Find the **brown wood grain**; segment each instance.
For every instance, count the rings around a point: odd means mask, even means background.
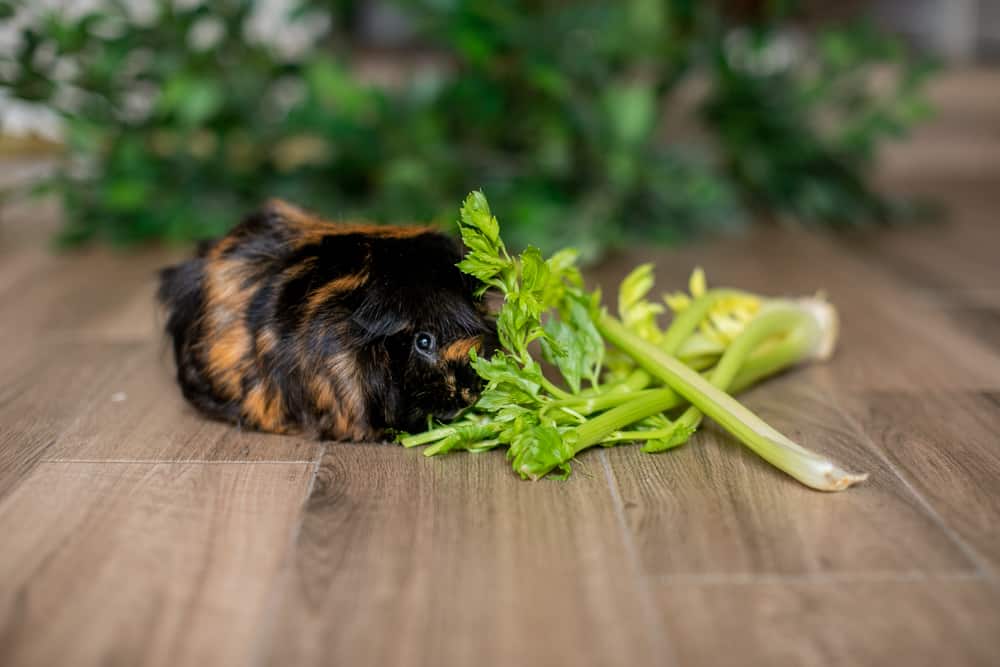
[[[62,425],[59,435],[45,454],[46,458],[54,460],[229,461],[314,461],[323,445],[311,438],[268,434],[245,430],[235,425],[206,419],[183,399],[174,380],[174,370],[169,350],[158,342],[137,345],[124,352],[121,347],[106,346],[99,349],[93,362],[115,369],[114,374],[100,383],[78,384],[75,392],[62,400],[76,405],[74,417]],[[70,346],[49,362],[51,367],[74,367],[69,356],[81,353]],[[34,377],[34,382],[43,386],[48,380],[44,377]]]
[[[947,311],[952,320],[969,335],[978,339],[995,351],[1000,352],[1000,298],[996,305],[986,306],[979,306],[957,305],[948,308]]]
[[[523,483],[511,474],[501,452],[426,460],[416,452],[378,445],[335,445],[325,454],[306,512],[271,646],[270,665],[443,665],[656,664],[669,661],[669,641],[650,616],[652,610],[641,582],[636,578],[628,544],[619,527],[616,505],[598,458],[579,463],[572,482]]]
[[[860,234],[845,240],[845,246],[854,253],[876,264],[884,270],[898,276],[912,289],[944,293],[966,293],[974,295],[978,292],[1000,288],[997,278],[997,236],[995,216],[995,189],[965,188],[956,192],[953,185],[950,191],[928,193],[929,198],[945,196],[948,203],[945,215],[931,223],[915,225],[904,235],[884,230]],[[999,175],[994,187],[1000,187]],[[948,243],[941,243],[946,236]]]
[[[725,573],[747,575],[855,573],[973,572],[976,568],[868,443],[864,435],[834,405],[821,380],[802,371],[794,371],[744,395],[745,404],[787,436],[853,470],[870,473],[869,480],[846,493],[831,495],[812,492],[767,464],[719,429],[708,425],[683,448],[652,456],[629,447],[607,452],[645,573],[676,577]]]
[[[25,477],[39,460],[44,457],[79,414],[88,400],[110,400],[112,389],[119,381],[126,366],[123,362],[133,358],[139,348],[138,344],[101,343],[62,344],[53,348],[42,346],[43,353],[7,356],[0,385],[0,497]]]
[[[715,581],[663,584],[654,587],[663,627],[679,640],[675,648],[679,664],[752,667],[813,667],[848,664],[863,667],[881,667],[887,665],[989,667],[1000,663],[1000,592],[975,580],[951,579],[874,578],[854,581],[777,579],[752,581],[721,578]]]
[[[0,506],[0,534],[6,536],[0,554],[0,661],[5,665],[244,665],[254,656],[258,629],[268,613],[270,587],[288,550],[312,468],[307,464],[91,464],[43,463]]]
[[[156,339],[162,323],[157,313],[154,296],[157,270],[176,254],[149,251],[130,256],[104,249],[90,249],[54,255],[49,250],[33,270],[21,274],[0,293],[0,343],[22,349],[38,343],[39,334],[51,340],[79,339],[129,341]]]
[[[0,393],[0,495],[39,459],[59,460],[188,461],[313,461],[323,446],[312,439],[250,432],[230,424],[206,420],[183,400],[173,380],[173,366],[160,342],[150,343],[58,342],[40,345],[44,353],[28,354],[11,361]]]
[[[960,393],[938,391],[906,394],[884,393],[866,393],[847,403],[874,444],[901,476],[926,502],[982,566],[1000,575],[1000,392]]]

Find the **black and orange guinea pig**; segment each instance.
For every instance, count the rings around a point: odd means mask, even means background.
[[[494,349],[496,330],[481,300],[474,296],[475,283],[456,268],[462,253],[460,243],[430,227],[403,227],[332,223],[274,199],[219,240],[203,244],[194,258],[163,270],[158,295],[168,312],[166,331],[172,337],[178,380],[184,397],[206,415],[264,431],[283,433],[308,433],[327,440],[380,440],[392,431],[425,428],[428,415],[446,420],[476,400],[481,386],[470,364],[470,349]]]

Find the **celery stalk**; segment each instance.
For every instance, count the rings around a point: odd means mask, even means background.
[[[724,392],[715,387],[701,376],[655,346],[643,340],[626,329],[616,318],[604,312],[596,325],[604,337],[634,358],[638,364],[651,374],[660,379],[704,413],[714,419],[735,437],[764,459],[810,488],[826,491],[842,490],[867,478],[867,474],[852,474],[825,458],[791,441]],[[811,351],[817,355],[828,354],[832,344],[826,328],[835,326],[835,316],[816,305],[810,305],[814,308],[817,325]]]
[[[673,318],[658,346],[668,354],[675,355],[679,350],[691,337],[699,325],[715,305],[724,298],[747,296],[747,293],[737,290],[716,288],[710,290],[698,297],[682,312]],[[641,389],[649,385],[652,379],[649,373],[640,368],[635,370],[621,383],[611,390],[616,391],[623,386],[633,390]],[[711,352],[719,352],[714,347]],[[694,349],[696,356],[698,351]]]
[[[768,303],[747,325],[729,346],[718,363],[708,376],[709,382],[722,391],[728,391],[739,371],[745,364],[751,352],[768,339],[780,335],[794,335],[810,347],[819,336],[819,323],[811,311],[788,301],[775,300]],[[645,446],[644,451],[651,453],[666,450],[680,445],[687,441],[700,424],[703,414],[697,407],[692,405],[675,422],[675,432],[671,437]],[[811,354],[812,350],[805,347],[800,354]]]

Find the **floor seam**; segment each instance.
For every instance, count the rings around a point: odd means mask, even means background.
[[[311,463],[312,467],[310,478],[303,495],[297,520],[290,529],[284,557],[274,584],[268,594],[258,625],[257,639],[251,655],[251,664],[256,665],[264,664],[266,648],[271,644],[280,609],[282,596],[287,587],[286,580],[291,576],[297,545],[307,514],[308,503],[312,495],[326,449],[326,445],[321,445]]]
[[[806,584],[826,585],[830,584],[873,583],[915,583],[983,581],[989,578],[979,571],[949,571],[936,573],[918,572],[871,571],[865,572],[783,574],[736,573],[698,574],[655,574],[643,576],[647,581],[664,584],[695,585],[758,585],[779,584],[783,585]]]
[[[600,457],[606,482],[613,504],[615,517],[627,556],[633,569],[638,587],[646,630],[659,654],[667,657],[667,664],[677,665],[681,664],[675,652],[673,643],[664,630],[660,630],[661,624],[657,622],[658,613],[647,588],[641,585],[644,579],[642,572],[641,563],[632,533],[628,528],[625,513],[624,503],[616,481],[612,473],[606,450],[598,452]]]

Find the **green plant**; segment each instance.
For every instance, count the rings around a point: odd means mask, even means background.
[[[457,450],[482,451],[505,445],[514,470],[524,478],[538,479],[557,469],[568,476],[571,460],[588,447],[642,441],[647,452],[663,451],[687,442],[706,413],[758,455],[814,490],[838,491],[864,479],[789,440],[727,394],[792,365],[830,356],[837,337],[836,311],[821,299],[768,299],[732,290],[707,290],[700,271],[692,278],[691,297],[669,297],[677,313],[667,331],[660,330],[655,319],[661,307],[645,299],[654,285],[651,266],[640,266],[621,284],[620,320],[602,309],[600,292],[585,292],[572,249],[563,250],[546,259],[531,245],[517,257],[509,255],[484,195],[475,191],[463,203],[459,227],[468,252],[458,267],[504,297],[496,320],[501,349],[488,359],[472,354],[472,364],[487,385],[478,401],[453,423],[399,438],[404,447],[426,445],[428,457]],[[560,387],[547,377],[528,345],[540,340],[543,358],[558,370],[566,384]],[[620,351],[610,373],[603,373],[606,340]],[[663,413],[691,405],[673,420]]]
[[[775,63],[773,26],[736,33],[738,39],[716,44],[712,59],[712,91],[702,108],[702,116],[718,137],[728,172],[752,206],[807,223],[839,225],[884,221],[896,217],[898,204],[878,194],[869,183],[877,147],[884,139],[904,136],[910,126],[930,115],[930,107],[921,95],[922,85],[932,69],[928,61],[920,61],[894,72],[877,70],[878,63],[900,62],[905,56],[901,45],[880,35],[868,23],[822,31],[815,37],[807,67],[792,67],[790,62]]]
[[[5,82],[16,97],[47,102],[64,116],[68,161],[47,186],[61,196],[68,215],[62,241],[72,243],[97,238],[123,244],[155,238],[182,240],[210,237],[222,233],[268,193],[304,198],[319,208],[344,207],[336,192],[327,196],[324,183],[369,175],[375,156],[363,144],[373,130],[374,108],[382,102],[374,92],[352,80],[332,57],[280,59],[269,47],[243,38],[243,30],[251,15],[253,2],[230,1],[179,9],[172,2],[157,2],[158,16],[154,23],[137,23],[120,4],[70,20],[49,13],[39,27],[26,29],[12,74]],[[192,35],[199,29],[217,32],[215,43],[191,46]],[[335,98],[340,106],[336,114],[325,114]]]
[[[926,111],[918,93],[923,71],[892,41],[869,30],[861,39],[848,30],[821,35],[813,52],[776,69],[759,67],[760,56],[784,40],[784,12],[739,28],[712,3],[683,0],[484,2],[477,0],[400,0],[395,4],[409,16],[419,42],[436,53],[441,66],[411,74],[398,86],[366,82],[354,73],[349,23],[358,2],[303,0],[290,20],[308,27],[295,54],[246,35],[256,7],[252,0],[183,3],[155,0],[155,15],[137,20],[122,3],[109,0],[106,7],[73,17],[50,11],[27,23],[15,52],[0,56],[0,92],[57,109],[65,121],[67,160],[46,187],[62,199],[66,213],[65,243],[98,239],[127,244],[150,239],[187,240],[218,235],[266,196],[283,196],[335,217],[445,221],[451,201],[480,186],[510,215],[506,234],[513,247],[575,245],[588,257],[611,245],[649,238],[669,242],[697,232],[731,227],[745,220],[745,203],[823,223],[878,218],[891,209],[867,184],[866,173],[883,138],[901,133]],[[719,150],[696,146],[661,118],[684,80],[704,77],[710,84],[703,115]],[[902,72],[900,87],[876,94],[869,84],[877,62]],[[819,126],[831,108],[842,110],[833,129]],[[746,33],[753,39],[734,50],[734,37]],[[14,5],[0,1],[7,15]]]

